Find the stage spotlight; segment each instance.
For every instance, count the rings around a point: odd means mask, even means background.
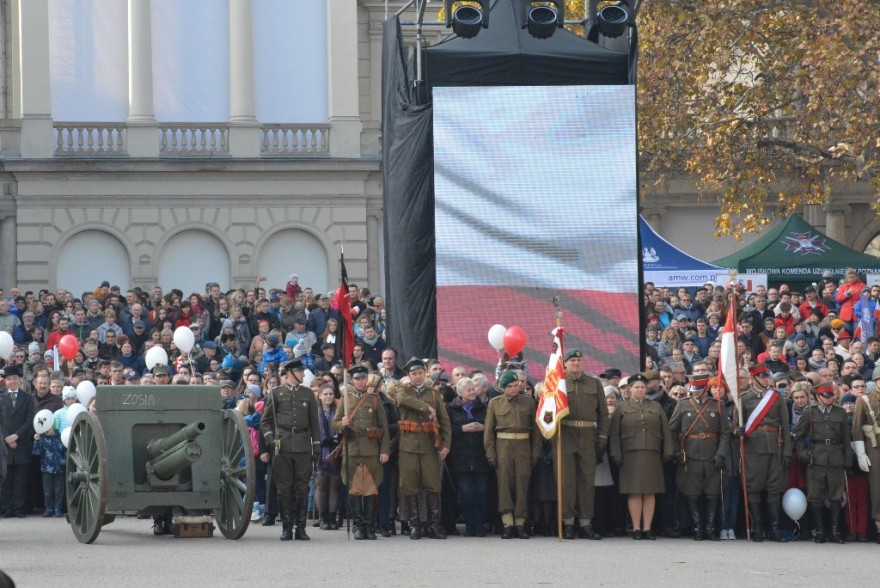
[[[462,5],[453,11],[452,7],[456,0],[444,0],[445,13],[446,17],[446,27],[452,27],[454,33],[460,37],[465,38],[473,38],[478,34],[481,28],[488,28],[489,16],[489,0],[472,0],[480,6],[478,7],[471,5]]]
[[[564,24],[564,0],[550,0],[546,2],[538,2],[534,0],[521,0],[521,22],[522,28],[526,28],[533,37],[540,39],[545,39],[551,37],[557,28],[561,28]],[[546,5],[551,3],[553,6]]]
[[[606,37],[615,38],[623,35],[627,28],[630,17],[627,4],[624,2],[616,2],[615,4],[607,5],[600,10],[597,17],[599,33]]]

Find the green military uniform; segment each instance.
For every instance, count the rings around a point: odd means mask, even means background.
[[[841,407],[832,405],[824,406],[820,404],[805,408],[795,427],[794,434],[798,455],[806,469],[808,500],[816,526],[815,542],[825,542],[824,523],[824,504],[828,502],[831,515],[831,531],[832,541],[843,543],[843,536],[840,530],[840,517],[843,497],[846,487],[846,475],[845,470],[852,462],[851,434],[846,411]],[[828,386],[831,395],[835,394],[832,386]],[[819,386],[817,393],[825,387]]]
[[[567,538],[574,538],[574,525],[576,516],[581,526],[581,535],[593,539],[602,538],[592,530],[591,521],[594,514],[595,476],[598,455],[603,454],[607,446],[610,422],[603,386],[600,380],[583,372],[578,378],[566,373],[566,388],[569,410],[568,416],[561,420],[559,433],[554,438],[554,456],[558,455],[555,445],[562,441],[562,453],[561,464],[557,459],[556,467],[562,467],[562,516]],[[576,356],[577,350],[572,350],[567,355]]]
[[[517,534],[524,535],[524,525],[528,507],[528,490],[532,466],[541,457],[542,439],[535,422],[536,402],[530,397],[517,393],[510,395],[505,391],[504,395],[493,398],[488,404],[484,432],[484,445],[487,459],[497,467],[498,496],[498,504],[505,529],[512,529],[515,525]],[[512,531],[507,531],[508,537]]]
[[[662,461],[671,461],[674,455],[674,444],[665,411],[658,402],[649,400],[638,401],[630,399],[619,406],[612,417],[609,438],[609,456],[620,468],[620,490],[622,494],[645,495],[663,493],[665,489]]]
[[[676,479],[678,489],[687,500],[691,516],[694,522],[694,540],[706,538],[717,540],[715,524],[718,498],[723,484],[722,469],[729,469],[730,426],[723,405],[703,391],[701,395],[683,399],[677,403],[669,422],[670,429],[678,440],[679,460]],[[706,518],[701,517],[699,498],[703,494],[706,498]],[[708,378],[692,381],[692,385],[697,384],[700,390],[705,390]],[[700,524],[705,519],[705,528]]]
[[[350,512],[354,523],[354,535],[356,540],[376,538],[375,530],[376,496],[383,479],[383,468],[379,461],[380,454],[388,456],[390,443],[386,413],[378,393],[359,390],[354,386],[346,386],[343,406],[337,410],[332,424],[334,431],[345,434],[342,472],[343,482],[348,487]],[[349,371],[353,379],[367,377],[367,370],[360,365]],[[349,416],[349,426],[343,426],[341,421],[344,416]]]
[[[783,541],[779,523],[781,512],[781,495],[785,489],[787,479],[785,468],[791,458],[793,445],[790,433],[788,410],[784,399],[781,394],[773,390],[751,388],[742,394],[741,401],[745,424],[767,393],[775,396],[767,413],[745,440],[745,464],[749,506],[752,522],[752,540],[763,541],[762,514],[760,505],[762,490],[767,492],[767,508],[770,519],[771,538],[775,541]],[[762,369],[760,364],[752,368],[751,372]]]
[[[451,427],[446,407],[441,393],[426,385],[417,388],[410,384],[400,388],[397,398],[400,416],[399,462],[400,494],[407,503],[407,508],[410,518],[410,538],[417,539],[421,537],[418,497],[420,491],[425,489],[428,512],[431,521],[430,536],[445,539],[445,531],[440,523],[441,466],[438,452],[440,448],[451,448]],[[415,358],[407,362],[406,371],[424,369],[424,364]],[[431,408],[436,416],[432,419]]]
[[[320,451],[320,437],[318,419],[318,406],[313,390],[301,385],[297,386],[281,385],[270,391],[266,399],[261,420],[261,430],[267,445],[274,451],[273,468],[277,489],[279,508],[285,530],[282,538],[286,537],[296,516],[297,538],[307,538],[304,531],[306,518],[309,479],[312,472],[312,461],[316,451]],[[293,505],[290,500],[291,488],[294,494]]]
[[[868,473],[869,486],[871,501],[871,515],[879,531],[880,529],[880,440],[873,431],[880,428],[880,385],[875,393],[858,398],[853,414],[852,429],[852,438],[858,454],[859,452],[860,469]],[[865,426],[871,431],[872,435],[865,434]],[[869,463],[862,464],[863,459],[868,459]],[[876,378],[874,384],[878,384]]]

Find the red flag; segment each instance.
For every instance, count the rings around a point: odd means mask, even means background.
[[[350,300],[349,288],[346,269],[344,263],[344,257],[342,253],[340,256],[340,284],[333,301],[332,308],[338,309],[340,323],[337,336],[340,338],[340,351],[343,364],[346,370],[350,367],[354,344],[353,324]]]
[[[719,374],[727,384],[730,394],[736,405],[740,420],[739,424],[742,425],[742,412],[740,402],[740,392],[738,386],[738,364],[736,350],[737,345],[735,320],[736,302],[737,297],[733,296],[723,332],[721,338],[721,348],[718,368]]]
[[[560,326],[552,330],[554,349],[551,354],[545,376],[543,391],[537,409],[536,422],[542,435],[547,439],[553,438],[562,419],[569,414],[566,384],[563,366],[563,341],[564,331]]]

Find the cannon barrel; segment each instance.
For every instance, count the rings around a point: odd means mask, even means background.
[[[147,448],[147,452],[150,458],[154,460],[164,453],[185,441],[193,441],[205,431],[205,423],[197,421],[188,425],[175,433],[167,437],[153,440],[148,443]]]
[[[159,480],[169,480],[176,474],[188,467],[202,456],[202,449],[198,444],[192,441],[184,440],[176,447],[164,453],[150,461],[148,466]]]

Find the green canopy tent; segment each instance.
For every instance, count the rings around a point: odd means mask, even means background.
[[[821,281],[824,272],[830,271],[840,278],[848,267],[856,268],[863,280],[868,273],[880,273],[880,258],[859,252],[831,239],[796,215],[792,215],[787,220],[768,232],[759,239],[736,253],[714,261],[714,265],[738,269],[740,273],[766,273],[769,284],[777,285],[783,282],[807,283]]]

